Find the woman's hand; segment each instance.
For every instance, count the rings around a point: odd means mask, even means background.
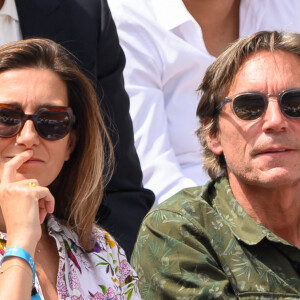
[[[8,240],[7,242],[7,246],[15,246],[20,247],[28,251],[33,257],[35,248],[41,236],[41,224],[43,223],[47,213],[52,213],[54,210],[54,198],[48,188],[40,186],[36,179],[27,179],[19,181],[16,181],[17,171],[25,162],[31,158],[33,154],[33,150],[27,150],[17,155],[4,164],[0,186],[0,205],[5,223]]]

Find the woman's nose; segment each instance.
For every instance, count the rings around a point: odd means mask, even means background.
[[[28,148],[30,148],[39,144],[40,138],[39,140],[39,136],[35,128],[34,124],[32,120],[28,120],[24,123],[23,127],[17,135],[16,138],[16,142],[19,144],[25,145]]]

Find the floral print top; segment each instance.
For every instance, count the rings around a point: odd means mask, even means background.
[[[124,250],[120,248],[111,236],[104,230],[95,227],[94,234],[96,241],[94,249],[88,252],[84,251],[80,246],[77,234],[60,223],[53,215],[49,215],[47,221],[48,233],[56,240],[59,256],[59,264],[57,278],[57,291],[59,299],[70,300],[132,300],[141,299],[137,285],[137,277],[135,272],[127,261]],[[0,232],[0,260],[4,254],[6,242],[6,234]],[[36,276],[36,290],[43,300],[44,299],[42,291]]]
[[[205,186],[185,189],[155,208],[147,215],[142,224],[131,261],[140,278],[139,285],[143,300],[162,300],[171,299],[175,300],[242,299],[300,299],[300,249],[292,245],[255,221],[239,204],[232,193],[228,180],[224,177],[216,181],[211,181]]]

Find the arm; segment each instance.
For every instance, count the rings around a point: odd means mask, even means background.
[[[140,159],[144,177],[143,182],[146,187],[152,189],[156,196],[156,203],[159,203],[183,188],[197,185],[194,181],[184,176],[176,156],[173,146],[170,141],[166,107],[169,100],[164,93],[164,62],[160,40],[157,36],[160,32],[155,33],[156,27],[153,26],[153,20],[145,18],[145,11],[140,17],[138,9],[134,10],[128,8],[126,3],[122,4],[118,1],[111,0],[109,3],[117,25],[119,37],[126,56],[127,63],[124,73],[126,89],[130,97],[130,113],[133,121],[135,140],[135,145]]]
[[[26,261],[17,257],[13,257],[5,260],[2,265],[1,269],[3,273],[0,273],[0,298],[3,299],[30,299],[32,284],[32,272],[30,267]]]
[[[139,286],[143,299],[201,299],[205,300],[210,299],[236,299],[230,290],[230,285],[227,276],[220,267],[210,244],[211,238],[205,235],[205,229],[196,227],[192,222],[181,215],[176,213],[164,210],[156,210],[148,215],[144,221],[140,231],[131,262],[133,266],[137,271],[140,279]]]
[[[24,151],[10,160],[4,165],[0,182],[0,206],[1,210],[0,217],[0,221],[1,231],[7,231],[7,238],[6,249],[13,247],[18,247],[27,251],[32,258],[34,258],[35,248],[41,236],[41,226],[48,212],[52,213],[54,210],[54,199],[50,192],[47,188],[39,186],[37,181],[33,179],[27,179],[18,181],[17,174],[17,170],[25,162],[32,157],[33,151]],[[2,271],[0,278],[0,299],[30,299],[33,277],[31,268],[27,262],[21,258],[12,256],[4,259],[1,267]],[[34,187],[28,184],[34,182]]]
[[[123,84],[123,77],[122,73],[125,65],[125,56],[120,46],[114,22],[107,4],[107,0],[101,0],[101,21],[100,36],[98,42],[97,77],[100,91],[101,107],[107,116],[105,121],[110,130],[113,141],[115,145],[116,167],[113,176],[106,189],[102,205],[99,210],[98,216],[100,225],[109,231],[119,242],[126,252],[128,257],[130,257],[140,224],[145,215],[152,206],[154,200],[154,196],[152,192],[142,187],[142,174],[138,157],[134,145],[132,123],[129,113],[129,100]]]

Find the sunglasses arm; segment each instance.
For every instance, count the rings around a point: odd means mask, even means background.
[[[217,106],[217,110],[220,111],[223,107],[224,106],[228,103],[232,102],[232,99],[228,98],[224,98],[224,100],[218,104],[220,105]]]

